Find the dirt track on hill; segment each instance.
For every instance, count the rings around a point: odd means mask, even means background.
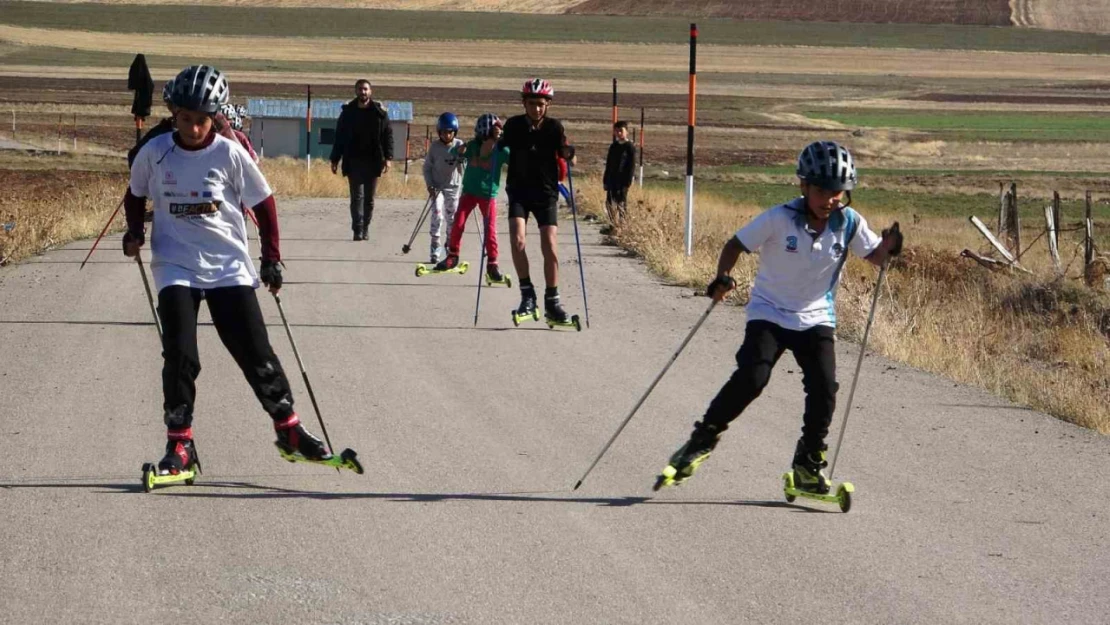
[[[400,46],[396,40],[376,39],[353,40],[318,38],[297,40],[283,39],[275,48],[273,39],[258,37],[179,37],[168,41],[163,35],[124,35],[0,26],[0,40],[20,45],[60,46],[72,49],[130,53],[137,49],[159,50],[162,54],[188,56],[212,44],[224,54],[242,58],[317,61],[323,57],[336,62],[363,62],[370,57],[382,63],[410,63],[415,59],[447,68],[480,65],[493,54],[499,58],[527,58],[534,69],[549,67],[588,69],[659,70],[682,71],[688,68],[688,46],[593,43],[545,43],[543,57],[535,58],[535,44],[516,42],[461,41],[410,41]],[[813,73],[816,59],[844,75],[892,75],[928,78],[961,78],[1045,80],[1107,80],[1110,76],[1104,56],[1093,55],[937,50],[799,47],[708,46],[699,47],[698,70],[705,72]],[[667,93],[686,88],[680,80],[663,86],[650,83],[632,83],[635,90]],[[56,68],[51,75],[74,77],[102,75],[104,68]],[[42,67],[0,66],[2,73],[43,74]],[[457,76],[441,79],[445,85],[472,85],[479,77]],[[429,81],[429,76],[410,77],[394,76],[394,82]],[[174,69],[159,68],[156,78],[168,77]],[[239,72],[260,79],[266,72]],[[304,74],[311,77],[321,80],[318,71]],[[609,86],[607,78],[595,82]]]

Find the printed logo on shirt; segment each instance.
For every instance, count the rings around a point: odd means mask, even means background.
[[[211,198],[212,196],[212,192],[208,191],[204,191],[201,195],[205,198]]]
[[[163,180],[163,185],[176,185],[177,183],[175,176],[171,170],[165,170]]]
[[[832,247],[833,256],[839,258],[844,252],[844,247],[840,242],[836,242]]]
[[[786,251],[796,253],[798,248],[797,240],[796,236],[791,235],[786,238]]]
[[[199,197],[199,193],[196,191],[193,191],[189,192],[189,197]]]
[[[219,201],[210,201],[212,202],[190,203],[170,203],[169,208],[170,215],[180,218],[189,218],[204,217],[212,215],[219,211],[220,205]]]
[[[163,196],[168,198],[181,197],[187,197],[187,194],[181,192],[169,191],[164,191]]]

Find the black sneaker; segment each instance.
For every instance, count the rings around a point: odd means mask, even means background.
[[[310,460],[325,460],[332,457],[324,443],[306,430],[295,413],[287,419],[273,422],[277,436],[277,443],[281,448],[290,453],[297,453]]]

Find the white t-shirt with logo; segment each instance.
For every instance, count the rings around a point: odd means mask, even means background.
[[[184,150],[173,141],[174,132],[157,136],[145,145],[137,156],[131,170],[130,187],[133,196],[150,198],[155,206],[150,241],[152,256],[151,269],[157,290],[173,285],[204,289],[232,286],[259,286],[258,276],[250,256],[242,206],[253,207],[273,194],[264,177],[247,152],[238,144],[217,134],[210,146],[194,151]]]
[[[848,248],[859,257],[867,257],[881,244],[881,238],[869,229],[865,219],[850,207],[832,214],[825,229],[821,234],[814,233],[806,223],[804,197],[767,210],[737,232],[735,236],[749,252],[760,254],[759,266],[747,308],[748,319],[769,321],[789,330],[803,330],[817,326],[836,327],[835,296]]]

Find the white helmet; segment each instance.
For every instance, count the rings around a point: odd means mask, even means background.
[[[227,103],[220,106],[219,111],[227,120],[232,129],[241,131],[243,127],[243,120],[238,106],[228,103]]]
[[[494,127],[502,127],[502,122],[500,118],[494,114],[490,113],[484,113],[477,120],[475,128],[476,136],[483,138],[489,137],[492,133]]]

